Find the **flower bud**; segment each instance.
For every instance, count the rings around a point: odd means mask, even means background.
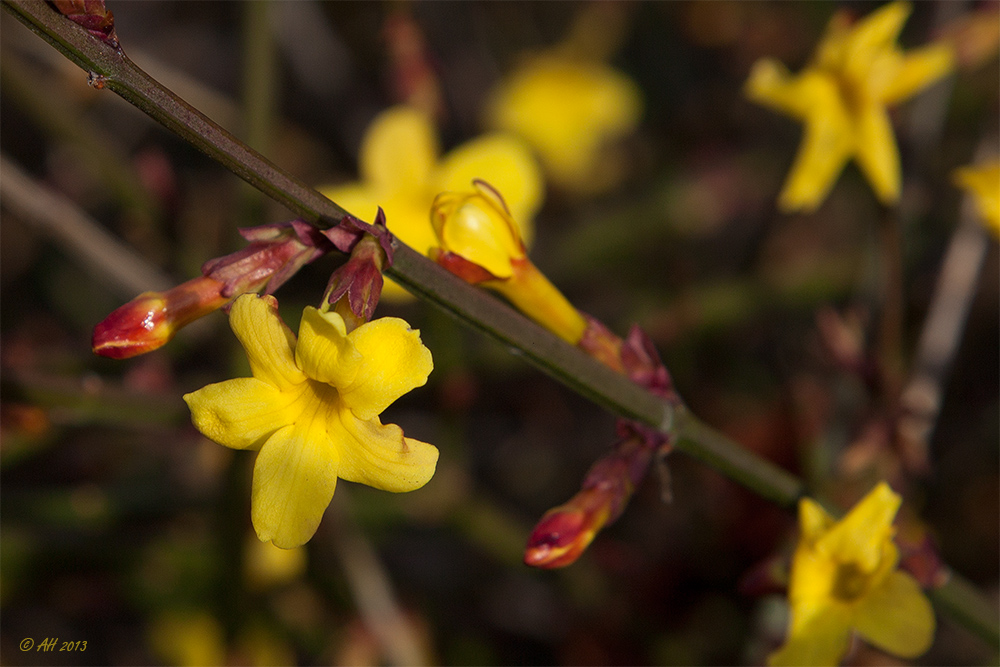
[[[336,244],[324,233],[301,221],[297,220],[286,223],[271,224],[239,230],[249,244],[239,251],[206,262],[202,267],[203,275],[164,292],[146,292],[114,311],[94,328],[92,347],[96,354],[117,359],[124,359],[155,350],[172,339],[179,329],[193,321],[218,309],[240,294],[259,290],[266,286],[269,294],[307,263],[335,248]]]
[[[575,345],[579,342],[587,327],[585,319],[535,266],[528,258],[518,228],[500,194],[483,181],[474,180],[474,191],[460,192],[446,192],[438,195],[432,207],[431,220],[439,246],[431,249],[430,256],[437,263],[471,284],[479,284],[499,292],[527,316],[565,340]]]
[[[204,275],[163,292],[145,292],[114,311],[94,328],[92,343],[93,351],[98,355],[116,359],[125,359],[157,349],[172,339],[179,329],[194,320],[219,308],[230,299],[222,294],[225,284]]]
[[[623,436],[611,453],[596,462],[591,468],[583,482],[581,490],[566,503],[546,512],[533,531],[527,543],[524,560],[527,565],[548,569],[566,566],[574,562],[589,545],[600,530],[620,516],[636,487],[648,471],[654,451],[665,442],[656,436],[650,437],[632,428],[629,423],[620,422],[619,427]]]
[[[529,537],[524,559],[526,565],[548,569],[563,567],[575,562],[592,541],[600,529],[609,521],[610,511],[609,502],[611,498],[602,489],[584,489],[566,503],[546,512]]]
[[[518,228],[501,196],[490,186],[482,181],[477,180],[472,182],[476,190],[470,192],[445,192],[436,197],[432,206],[431,223],[443,254],[455,255],[479,267],[494,279],[508,279],[515,273],[512,262],[525,259],[526,251]]]

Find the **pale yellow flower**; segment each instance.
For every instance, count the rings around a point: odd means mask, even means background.
[[[540,168],[527,145],[517,137],[498,133],[481,136],[457,147],[442,158],[435,128],[426,114],[412,107],[398,105],[379,114],[369,127],[363,139],[359,160],[361,181],[341,185],[320,187],[321,192],[346,210],[363,220],[372,221],[380,205],[385,211],[388,229],[405,244],[425,255],[435,241],[429,218],[430,207],[436,195],[443,191],[464,188],[475,178],[487,180],[503,190],[520,226],[521,235],[530,239],[533,234],[533,219],[543,199],[543,181]],[[393,299],[405,295],[405,290],[387,280],[383,296]]]
[[[964,167],[955,170],[954,175],[955,182],[973,197],[983,222],[988,229],[1000,239],[1000,161],[992,161],[980,165]]]
[[[397,318],[382,318],[363,324],[349,333],[340,315],[307,307],[303,313],[298,340],[279,317],[275,298],[244,295],[235,300],[230,313],[230,325],[246,351],[253,377],[227,380],[185,395],[195,426],[210,439],[234,449],[260,449],[254,467],[252,490],[252,522],[259,538],[282,548],[298,547],[311,539],[333,495],[338,477],[393,492],[406,492],[423,486],[434,473],[439,451],[432,445],[405,437],[399,426],[381,424],[378,415],[401,395],[425,383],[433,365],[430,353],[406,322]]]
[[[897,1],[887,5],[852,25],[842,12],[833,17],[810,65],[801,73],[793,77],[781,63],[771,59],[760,59],[754,66],[745,87],[747,95],[755,101],[783,112],[805,123],[804,136],[794,163],[779,197],[779,207],[786,212],[815,210],[825,198],[849,159],[855,160],[881,202],[891,205],[898,201],[901,185],[899,156],[887,108],[905,99],[951,71],[954,59],[952,50],[944,44],[936,44],[904,53],[895,42],[911,10],[910,4]]]
[[[622,165],[607,151],[608,145],[632,132],[641,118],[643,105],[641,92],[637,84],[624,74],[601,62],[572,57],[556,48],[528,59],[500,82],[487,103],[486,122],[491,127],[513,132],[525,138],[537,151],[551,180],[563,187],[574,191],[593,192],[605,189],[621,179]],[[489,181],[496,187],[507,196],[503,184]]]
[[[800,539],[793,557],[788,595],[791,615],[786,643],[769,657],[769,665],[837,665],[847,650],[852,630],[873,645],[898,656],[910,658],[925,653],[933,640],[935,621],[930,604],[913,576],[897,570],[899,554],[893,539],[892,523],[902,500],[883,482],[878,485],[841,520],[837,522],[808,497],[799,504]]]

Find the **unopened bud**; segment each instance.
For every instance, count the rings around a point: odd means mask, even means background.
[[[471,284],[479,284],[499,292],[527,316],[570,343],[577,345],[587,327],[585,319],[527,257],[519,229],[500,194],[485,182],[476,179],[473,191],[441,193],[432,206],[431,219],[439,247],[432,249],[430,256],[437,263]]]
[[[193,321],[220,308],[240,294],[266,288],[270,293],[307,263],[332,250],[336,246],[327,235],[304,222],[296,221],[265,225],[239,230],[249,244],[239,251],[206,262],[202,267],[203,275],[164,292],[146,292],[114,311],[94,328],[92,347],[96,354],[112,358],[123,359],[153,351],[171,340],[181,328]]]
[[[626,422],[619,422],[620,430],[624,437],[616,445],[613,451],[593,465],[583,482],[581,490],[566,503],[546,512],[533,531],[527,543],[524,560],[527,565],[548,569],[566,566],[576,561],[602,528],[616,520],[622,513],[636,487],[647,472],[655,449],[664,442],[659,437],[634,430]]]
[[[219,308],[230,299],[222,294],[224,283],[203,276],[189,281],[164,292],[145,292],[114,311],[94,328],[92,343],[93,351],[98,355],[116,359],[125,359],[155,350],[170,341],[183,326]]]
[[[575,562],[593,540],[597,533],[609,521],[611,497],[604,490],[591,488],[581,491],[567,503],[552,509],[545,513],[530,536],[525,550],[524,563],[530,566],[549,569],[563,567]]]
[[[327,288],[325,302],[334,306],[335,312],[341,314],[350,330],[371,320],[379,300],[384,282],[382,272],[392,261],[391,239],[385,226],[385,218],[383,210],[379,208],[374,224],[358,228],[359,237],[351,247],[349,260],[333,272]]]

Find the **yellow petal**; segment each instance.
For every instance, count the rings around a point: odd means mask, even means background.
[[[956,170],[954,174],[954,181],[973,196],[980,214],[987,225],[996,236],[1000,237],[1000,162],[995,161],[972,167],[964,167]]]
[[[359,327],[347,336],[363,357],[363,362],[353,383],[340,389],[341,398],[357,417],[364,420],[374,418],[399,397],[414,388],[424,385],[433,367],[431,352],[421,343],[419,331],[410,329],[408,323],[401,319],[388,317],[374,320]]]
[[[912,658],[923,654],[930,646],[934,638],[935,620],[932,607],[915,580],[908,574],[896,571],[890,574],[862,600],[855,613],[853,624],[861,635],[870,643],[893,654],[907,658]]]
[[[784,112],[798,119],[804,119],[812,104],[807,98],[803,85],[799,78],[793,78],[785,66],[781,62],[768,58],[761,58],[754,63],[744,87],[744,92],[748,98],[758,103]]]
[[[254,377],[269,383],[280,390],[286,390],[304,381],[305,377],[295,364],[294,356],[295,336],[280,318],[277,309],[277,300],[272,296],[258,296],[254,294],[244,294],[237,298],[232,306],[229,317],[232,330],[244,348]]]
[[[314,419],[311,423],[285,427],[270,437],[262,447],[255,462],[252,487],[252,522],[259,538],[282,548],[294,548],[306,543],[314,534],[335,490],[340,457],[336,448],[326,433],[326,422]]]
[[[884,6],[859,21],[847,37],[844,66],[847,74],[857,81],[863,81],[873,61],[880,51],[894,48],[894,44],[912,9],[909,3],[898,1]]]
[[[417,195],[413,194],[403,197],[397,197],[387,200],[383,206],[386,216],[387,227],[391,233],[404,243],[422,254],[426,255],[429,249],[437,244],[430,221],[430,213],[434,195],[428,190]]]
[[[811,617],[818,609],[831,603],[831,593],[837,571],[838,564],[831,558],[805,544],[800,544],[794,554],[791,567],[788,597],[792,608],[805,618]]]
[[[814,211],[827,196],[854,149],[853,129],[834,82],[828,78],[814,77],[809,86],[813,107],[806,121],[803,139],[790,172],[779,196],[779,206],[783,211],[790,212],[799,210]]]
[[[362,179],[385,194],[401,191],[424,190],[440,151],[435,128],[426,114],[412,107],[396,106],[380,113],[368,128],[361,147],[360,168]]]
[[[828,23],[823,36],[817,47],[814,59],[816,67],[830,71],[836,71],[842,69],[844,64],[849,40],[855,21],[850,11],[843,9],[837,9]]]
[[[937,44],[908,52],[894,69],[891,78],[880,92],[878,99],[883,103],[890,106],[911,96],[923,88],[952,71],[955,58],[951,48],[943,44]]]
[[[809,498],[803,498],[799,504],[799,524],[802,541],[807,544],[812,544],[834,524],[835,520],[816,502]]]
[[[222,445],[237,449],[258,449],[266,439],[278,429],[293,422],[297,413],[290,410],[298,398],[298,391],[281,392],[270,384],[256,378],[239,378],[209,385],[183,397],[190,409],[195,427],[208,438]]]
[[[768,664],[774,666],[833,666],[838,664],[847,650],[851,632],[849,620],[850,616],[846,608],[838,605],[821,608],[805,617],[793,607],[792,628],[785,644],[777,651],[768,657]]]
[[[836,558],[840,563],[854,563],[865,572],[869,573],[874,571],[882,564],[886,554],[886,542],[891,544],[892,522],[901,504],[901,499],[885,482],[881,482],[871,491],[840,521],[827,532],[816,544],[817,550]]]
[[[331,186],[323,186],[318,189],[323,195],[354,216],[363,221],[371,223],[374,219],[383,198],[375,188],[364,183],[355,182]]]
[[[884,107],[874,102],[861,107],[856,120],[857,145],[856,160],[880,200],[887,205],[897,202],[899,198],[901,182],[899,158],[891,122]]]
[[[346,387],[354,380],[362,363],[362,356],[348,338],[345,324],[343,318],[335,312],[321,312],[311,306],[304,309],[299,332],[299,340],[296,347],[295,358],[300,369],[310,378],[337,387]]]
[[[467,190],[474,179],[484,180],[501,193],[526,244],[533,233],[533,219],[541,203],[544,183],[539,165],[524,142],[512,136],[497,134],[492,134],[472,140],[460,146],[444,157],[434,180],[436,192]]]
[[[493,127],[518,133],[537,149],[553,179],[568,186],[587,177],[600,158],[600,149],[605,142],[623,135],[636,126],[642,113],[642,97],[637,85],[621,73],[600,63],[584,62],[551,55],[545,55],[534,58],[508,76],[495,91],[488,105],[487,122]]]
[[[356,418],[351,410],[341,410],[341,421],[343,428],[343,441],[338,443],[342,455],[339,473],[340,478],[392,492],[407,492],[421,487],[429,481],[434,474],[439,452],[433,445],[405,437],[397,425],[382,425],[377,417],[366,420]]]

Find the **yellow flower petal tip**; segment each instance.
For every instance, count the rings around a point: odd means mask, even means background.
[[[911,10],[909,3],[894,1],[852,25],[843,13],[837,13],[832,19],[810,65],[797,75],[792,75],[778,62],[764,58],[753,65],[744,90],[751,100],[778,110],[802,122],[805,127],[801,145],[779,197],[779,207],[783,212],[813,211],[821,204],[849,160],[854,159],[882,204],[891,205],[898,201],[901,185],[898,150],[887,110],[953,70],[955,58],[952,49],[944,44],[936,44],[904,53],[895,42]]]
[[[995,160],[975,166],[963,167],[955,170],[953,177],[956,184],[968,193],[974,201],[981,220],[996,238],[1000,238],[1000,161]]]
[[[609,144],[631,133],[639,123],[643,110],[643,101],[639,86],[624,74],[602,63],[572,58],[553,50],[528,60],[503,80],[492,93],[486,109],[486,122],[490,127],[514,133],[526,139],[538,153],[552,181],[569,190],[588,192],[604,190],[620,180],[624,167],[611,158],[606,150]],[[501,191],[506,192],[501,183],[494,183]]]
[[[433,367],[432,355],[420,341],[419,333],[397,318],[383,318],[368,322],[348,333],[341,316],[308,308],[304,311],[298,340],[279,318],[274,297],[243,295],[236,300],[230,313],[231,325],[249,357],[253,376],[216,383],[185,396],[192,413],[192,422],[204,435],[228,447],[259,450],[254,469],[252,492],[252,520],[259,538],[282,548],[298,547],[311,539],[334,493],[338,477],[395,492],[411,491],[425,484],[433,476],[439,452],[432,445],[406,438],[396,425],[383,425],[377,416],[404,393],[425,383]]]
[[[372,220],[379,206],[385,211],[388,229],[402,242],[425,255],[435,244],[429,216],[432,203],[439,192],[465,188],[473,178],[485,180],[504,192],[509,206],[519,224],[522,238],[530,240],[533,235],[533,220],[543,200],[544,184],[541,168],[527,144],[515,136],[498,133],[476,137],[441,157],[437,132],[429,116],[413,107],[397,106],[382,112],[372,121],[362,140],[359,162],[361,174],[358,182],[320,188],[322,193],[363,220]],[[387,280],[382,297],[392,300],[407,299],[410,295],[397,285]]]
[[[837,665],[847,650],[852,631],[873,645],[895,655],[910,658],[923,654],[933,641],[935,621],[931,605],[913,577],[897,569],[899,554],[893,539],[892,523],[902,499],[884,482],[879,484],[842,519],[837,522],[812,500],[804,498],[800,503],[799,521],[801,534],[792,562],[788,596],[791,613],[786,643],[768,658],[769,665]]]

